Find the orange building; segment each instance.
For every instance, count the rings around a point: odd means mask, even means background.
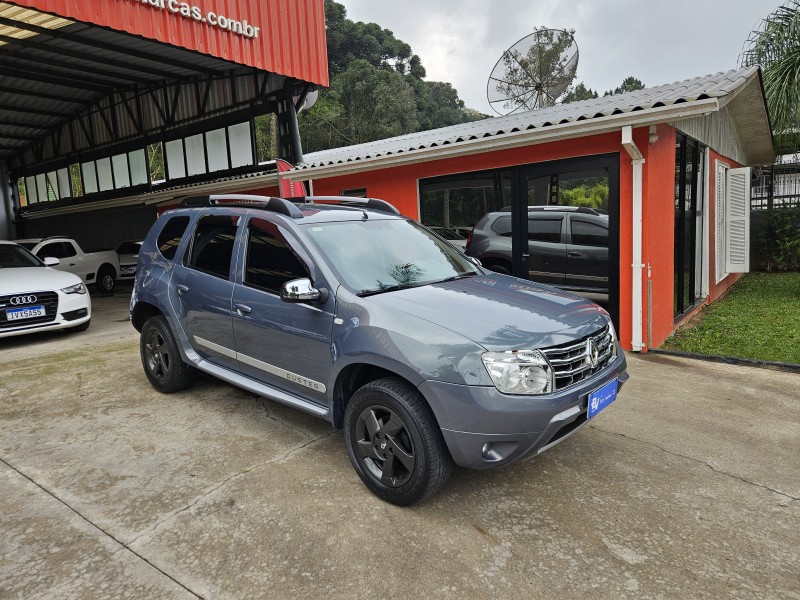
[[[749,210],[750,166],[772,163],[775,154],[759,69],[747,68],[619,95],[578,102],[306,155],[304,163],[288,175],[293,179],[306,181],[315,195],[355,194],[389,199],[405,214],[431,226],[465,234],[484,211],[510,206],[512,213],[526,213],[529,205],[590,204],[609,213],[609,291],[607,303],[626,349],[643,350],[656,347],[699,307],[720,297],[749,267]],[[529,272],[524,260],[526,232],[516,237],[512,273],[525,277]]]

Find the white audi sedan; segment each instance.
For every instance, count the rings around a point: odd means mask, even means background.
[[[72,331],[82,331],[89,327],[91,316],[91,301],[85,285],[77,275],[51,268],[58,263],[58,259],[48,258],[43,262],[19,244],[7,241],[0,241],[0,338],[34,332],[61,329]]]

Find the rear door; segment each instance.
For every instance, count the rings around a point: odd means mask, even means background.
[[[181,263],[176,262],[169,288],[170,301],[181,326],[195,351],[202,357],[217,364],[231,368],[237,368],[232,320],[232,300],[234,284],[231,280],[233,252],[240,216],[228,214],[208,214],[199,218],[191,235],[190,244]]]
[[[280,291],[285,283],[294,279],[309,278],[317,289],[328,285],[316,270],[309,256],[296,239],[268,214],[256,214],[250,220],[247,226],[243,260],[233,298],[233,324],[238,358],[242,372],[265,383],[310,399],[322,405],[327,405],[326,392],[331,362],[331,336],[335,299],[333,293],[324,303],[289,303],[281,300]]]
[[[528,218],[528,257],[529,269],[528,276],[531,280],[552,285],[561,286],[565,284],[566,256],[566,248],[563,238],[563,227],[564,217],[560,214],[549,214],[544,211],[530,211]]]
[[[607,217],[576,213],[569,216],[569,234],[566,247],[567,253],[566,286],[570,288],[607,294],[609,271],[608,252],[609,234]]]

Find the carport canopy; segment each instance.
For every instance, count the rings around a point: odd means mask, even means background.
[[[254,115],[281,111],[281,103],[301,102],[315,84],[158,41],[0,1],[0,161],[6,161],[12,176],[18,177],[51,171],[73,164],[145,148],[150,144],[182,137],[251,119]]]

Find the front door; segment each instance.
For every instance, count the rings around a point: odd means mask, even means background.
[[[247,238],[241,281],[235,285],[233,300],[233,326],[236,342],[236,348],[241,371],[249,376],[285,391],[307,397],[325,406],[331,361],[331,337],[335,299],[332,292],[325,303],[291,303],[281,300],[280,291],[285,282],[308,277],[316,288],[323,288],[328,284],[316,273],[310,259],[300,245],[267,216],[256,215],[249,221],[246,232]]]

